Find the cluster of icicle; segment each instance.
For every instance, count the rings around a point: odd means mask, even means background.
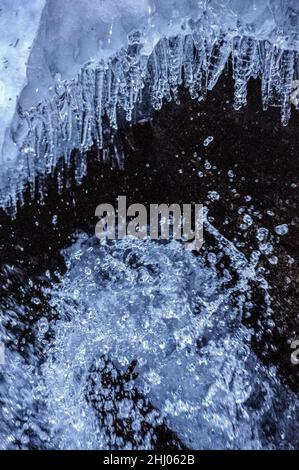
[[[208,90],[212,90],[231,56],[235,83],[234,107],[239,109],[246,104],[248,79],[260,76],[262,87],[262,98],[264,110],[268,105],[280,106],[283,126],[287,124],[290,117],[292,88],[299,66],[299,53],[292,50],[283,50],[267,41],[260,41],[248,36],[242,37],[227,33],[205,36],[199,31],[188,34],[180,34],[175,37],[161,38],[149,56],[142,54],[142,38],[139,32],[135,31],[128,38],[128,46],[120,51],[106,63],[102,61],[86,63],[82,68],[78,77],[71,81],[57,81],[51,97],[28,111],[19,110],[22,134],[18,167],[7,171],[3,176],[1,184],[0,205],[15,208],[18,202],[22,205],[22,194],[25,182],[29,182],[34,195],[36,177],[40,175],[40,181],[53,172],[62,156],[67,167],[72,150],[77,149],[80,155],[76,169],[76,177],[79,182],[86,172],[85,152],[95,143],[99,149],[105,148],[105,142],[103,138],[105,128],[116,129],[122,116],[131,121],[136,110],[146,101],[146,110],[153,109],[160,110],[164,99],[169,100],[175,99],[179,86],[184,85],[189,91],[192,98],[200,100],[204,98]],[[57,187],[62,187],[63,181],[62,165],[58,176],[61,180]],[[41,181],[39,191],[42,198],[43,189]],[[7,182],[3,186],[3,178]]]

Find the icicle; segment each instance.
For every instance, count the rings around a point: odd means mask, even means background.
[[[290,118],[291,106],[291,99],[292,87],[294,76],[294,52],[289,50],[283,51],[274,46],[273,46],[267,58],[269,67],[265,72],[267,88],[265,90],[265,94],[264,98],[266,103],[274,106],[278,106],[282,108],[282,124],[286,126]]]
[[[199,34],[195,33],[193,36],[194,43],[196,50],[194,64],[194,82],[190,89],[191,96],[196,97],[199,101],[205,98],[207,91],[207,51],[208,47],[205,40]]]
[[[194,50],[195,48],[193,39],[191,35],[187,35],[185,39],[183,53],[183,58],[184,76],[185,86],[189,88],[192,87],[194,80]]]
[[[82,101],[83,105],[82,114],[82,124],[81,145],[81,149],[84,151],[90,148],[92,144],[91,128],[92,112],[92,105],[94,102],[94,98],[91,92],[93,89],[92,82],[94,85],[94,78],[91,69],[87,67],[85,70],[82,70]]]
[[[169,84],[171,88],[174,98],[176,99],[178,88],[182,83],[182,71],[183,49],[183,39],[181,34],[176,37],[168,39],[168,45],[167,50],[168,54]]]
[[[221,35],[220,38],[216,38],[212,46],[211,54],[210,55],[208,65],[208,72],[207,70],[208,78],[208,82],[207,86],[208,90],[212,90],[216,84],[219,78],[222,73],[224,68],[227,63],[229,56],[231,52],[231,42],[229,37],[225,35]]]
[[[103,146],[103,137],[102,120],[103,104],[102,104],[104,84],[104,63],[100,63],[100,65],[96,68],[95,75],[95,107],[96,125],[98,145],[101,150]]]
[[[154,75],[151,81],[152,85],[151,86],[152,91],[151,94],[151,99],[154,110],[159,110],[162,106],[163,98],[165,98],[169,101],[171,100],[171,96],[169,83],[168,78],[168,66],[167,47],[166,43],[167,39],[163,37],[159,42],[153,52],[153,69]]]
[[[117,107],[119,94],[119,90],[121,81],[122,73],[121,68],[121,64],[117,60],[114,64],[112,60],[111,65],[111,72],[112,70],[111,79],[111,85],[109,91],[109,100],[106,107],[107,114],[109,118],[110,124],[113,129],[117,129]],[[110,79],[110,73],[109,76]]]
[[[273,47],[267,40],[259,47],[261,58],[262,64],[263,64],[261,73],[262,77],[262,99],[263,111],[267,110],[268,106],[269,98],[269,85],[271,65],[272,59]]]
[[[282,124],[285,126],[288,124],[290,118],[291,112],[291,100],[292,88],[294,76],[294,51],[287,50],[283,52],[281,60],[281,68],[280,66],[281,74],[280,78],[281,82],[280,88],[282,96],[281,111]]]
[[[57,186],[58,194],[61,195],[62,195],[64,185],[63,180],[63,171],[60,167],[57,172]]]
[[[253,38],[247,37],[241,38],[239,37],[234,39],[233,56],[233,76],[235,81],[234,104],[235,109],[238,110],[247,103],[247,84],[250,77],[255,74],[257,69],[257,56],[258,52],[256,42]]]
[[[143,88],[147,86],[146,98],[153,109],[160,110],[164,99],[169,100],[176,99],[179,86],[183,85],[188,88],[192,98],[200,100],[206,97],[207,91],[213,89],[227,64],[232,50],[233,72],[235,83],[234,107],[238,109],[246,104],[248,79],[260,75],[262,83],[262,100],[264,110],[269,106],[280,106],[282,111],[282,122],[285,126],[290,118],[291,102],[299,103],[294,96],[295,67],[298,67],[299,55],[290,50],[282,50],[267,41],[259,41],[248,36],[238,36],[234,38],[232,32],[222,33],[212,28],[206,29],[205,25],[195,25],[191,34],[182,32],[174,37],[160,39],[149,57],[142,54],[142,35],[137,31],[133,31],[128,37],[128,47],[121,50],[107,61],[90,62],[83,67],[76,80],[63,81],[57,76],[52,98],[25,112],[18,107],[20,123],[13,135],[14,140],[20,149],[19,162],[14,171],[1,169],[1,194],[0,205],[16,204],[16,198],[11,192],[19,191],[26,181],[30,182],[33,193],[36,176],[53,173],[60,158],[64,158],[66,169],[70,163],[70,155],[73,149],[77,149],[79,153],[76,171],[76,178],[79,182],[86,172],[86,151],[91,148],[94,139],[100,149],[106,150],[103,137],[107,120],[110,131],[118,128],[118,114],[124,115],[130,122],[133,118],[133,112],[141,102]],[[60,191],[63,178],[60,171],[59,185]],[[104,159],[110,153],[103,151]]]

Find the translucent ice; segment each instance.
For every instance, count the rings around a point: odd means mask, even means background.
[[[62,155],[68,164],[70,151],[76,147],[83,153],[96,141],[99,147],[103,147],[103,115],[108,116],[110,129],[116,128],[121,118],[132,119],[134,110],[139,110],[138,116],[151,113],[150,108],[160,109],[164,100],[171,100],[177,96],[178,87],[182,84],[188,88],[192,98],[201,100],[214,87],[228,60],[232,59],[235,84],[235,109],[247,104],[247,83],[250,77],[261,76],[263,106],[280,106],[282,110],[282,121],[285,126],[290,118],[291,102],[296,103],[294,89],[298,73],[299,28],[298,2],[291,0],[284,1],[240,0],[140,0],[104,0],[100,2],[82,0],[72,1],[48,0],[43,10],[37,34],[33,42],[42,3],[36,0],[32,5],[37,7],[31,21],[35,25],[28,29],[26,21],[20,23],[32,48],[28,61],[26,85],[20,93],[24,79],[24,66],[19,83],[14,86],[13,69],[7,68],[5,83],[0,92],[6,103],[9,95],[14,103],[19,95],[17,111],[10,126],[5,128],[12,116],[13,105],[9,113],[0,113],[3,121],[0,147],[5,134],[0,178],[1,206],[14,205],[21,194],[24,182],[28,181],[33,185],[36,176],[51,173]],[[82,157],[77,173],[79,181],[85,170],[85,163]],[[6,28],[11,28],[10,12],[1,18]],[[27,11],[28,3],[20,0],[15,3]]]
[[[0,150],[0,161],[2,166],[4,164],[1,158],[8,159],[12,149],[7,147],[3,149],[4,155],[2,153],[2,147],[4,140],[5,132],[7,135],[7,143],[10,144],[9,133],[9,127],[14,114],[16,107],[17,98],[21,93],[28,79],[27,70],[27,66],[33,43],[38,30],[42,10],[46,0],[32,0],[28,3],[23,0],[1,0],[0,3]]]

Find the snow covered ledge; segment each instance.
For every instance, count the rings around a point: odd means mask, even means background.
[[[235,84],[235,106],[237,110],[246,103],[247,83],[250,77],[261,76],[263,106],[274,105],[282,107],[282,123],[287,124],[290,115],[291,101],[298,103],[292,92],[293,82],[298,79],[299,21],[299,6],[297,0],[100,0],[47,0],[43,9],[44,2],[36,0],[29,5],[26,0],[2,0],[0,21],[5,32],[0,34],[8,63],[0,89],[4,106],[0,116],[2,157],[0,181],[0,206],[15,206],[25,182],[29,181],[34,186],[35,176],[51,173],[63,154],[67,163],[71,149],[78,148],[84,153],[95,140],[103,147],[102,116],[107,114],[112,128],[117,126],[117,115],[122,109],[127,119],[131,120],[134,107],[141,99],[145,87],[152,106],[159,110],[163,100],[175,98],[178,86],[184,83],[194,98],[203,99],[208,90],[213,88],[228,60],[232,55]],[[11,45],[11,35],[6,32],[16,30],[13,13],[17,8],[20,20],[16,22],[20,35],[18,53]],[[84,158],[82,168],[78,169],[78,179],[84,174]],[[14,56],[22,65],[11,66]],[[33,45],[28,59],[28,44]],[[18,96],[17,112],[13,110]]]

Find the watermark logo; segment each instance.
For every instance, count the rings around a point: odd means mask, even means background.
[[[146,207],[142,204],[135,203],[127,207],[126,196],[118,196],[117,201],[118,203],[116,208],[110,204],[102,204],[98,205],[94,215],[100,219],[96,225],[95,232],[96,237],[100,239],[122,239],[127,236],[143,239],[149,238],[153,240],[179,240],[183,241],[187,249],[192,250],[199,251],[203,243],[203,206],[200,204],[183,204],[182,208],[177,204],[168,205],[166,204],[150,204],[149,214]]]
[[[0,365],[4,365],[5,363],[5,347],[4,343],[0,341]]]
[[[291,363],[294,365],[298,365],[299,363],[299,340],[295,340],[290,344],[291,349],[295,349],[294,350],[291,355]]]

